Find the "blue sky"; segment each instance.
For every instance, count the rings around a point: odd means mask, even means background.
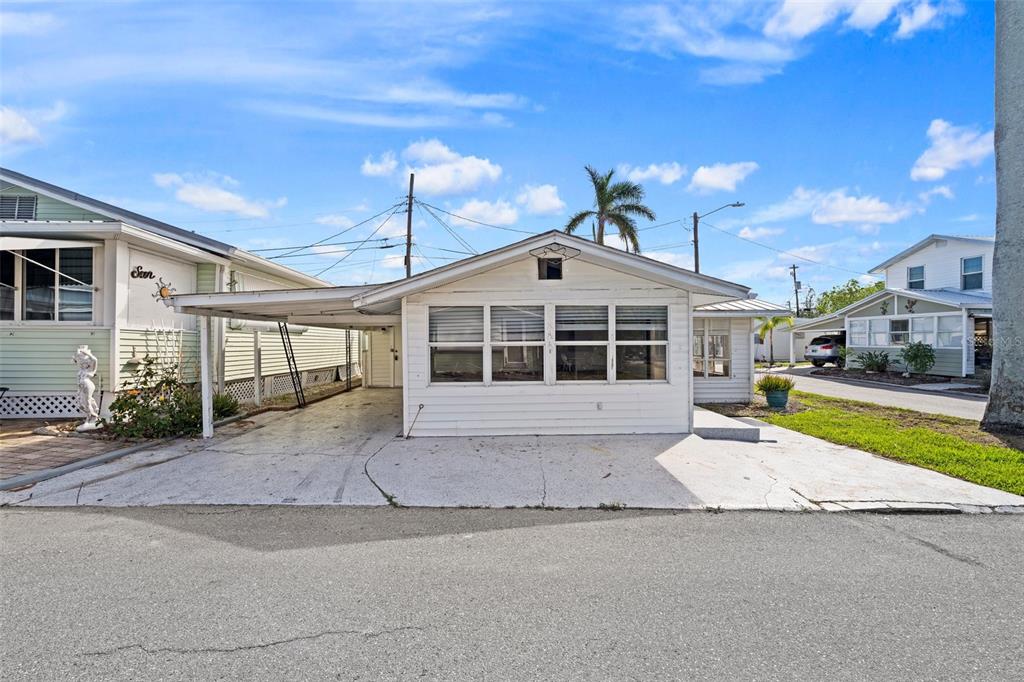
[[[585,163],[642,181],[660,223],[682,220],[640,233],[644,254],[687,267],[692,263],[688,217],[739,199],[747,206],[710,215],[701,231],[701,271],[750,285],[767,300],[791,299],[787,267],[796,262],[803,282],[818,291],[857,275],[928,233],[990,234],[994,231],[993,94],[993,6],[952,0],[839,0],[826,2],[610,3],[311,3],[5,2],[0,19],[0,153],[5,166],[250,249],[310,245],[396,204],[415,168],[419,199],[459,215],[529,233],[558,227],[591,201]],[[339,284],[386,280],[401,276],[401,249],[363,249],[348,255],[340,244],[280,260],[313,274],[348,256],[322,276]],[[456,257],[467,248],[426,213],[416,211],[417,271]],[[525,235],[449,219],[460,238],[480,252]],[[353,228],[333,241],[363,240],[380,220]],[[375,237],[405,232],[398,214]]]

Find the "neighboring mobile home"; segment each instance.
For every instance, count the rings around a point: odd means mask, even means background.
[[[213,239],[111,205],[10,170],[0,169],[0,386],[8,390],[0,401],[0,417],[78,417],[76,371],[70,359],[79,345],[88,345],[99,361],[98,381],[105,407],[124,382],[130,382],[148,355],[164,367],[176,366],[182,381],[198,381],[199,338],[195,316],[178,313],[163,304],[159,292],[183,294],[328,286],[326,282]],[[260,394],[267,395],[292,391],[276,322],[224,319],[210,327],[211,374],[216,390],[231,393],[244,402],[256,398],[256,343],[261,345]],[[296,325],[290,329],[298,368],[306,384],[324,383],[359,371],[358,333]]]
[[[990,365],[994,331],[992,323],[992,262],[995,240],[991,237],[968,237],[945,235],[931,235],[875,267],[869,272],[885,277],[886,288],[831,315],[798,321],[794,328],[797,345],[803,346],[805,340],[824,332],[845,330],[852,359],[857,353],[870,350],[887,352],[897,368],[903,368],[898,359],[899,352],[908,342],[920,341],[933,346],[936,362],[930,373],[953,377],[966,377],[985,371]]]
[[[753,318],[785,309],[751,299],[749,288],[553,231],[399,281],[377,285],[271,292],[175,295],[167,302],[180,312],[212,317],[234,317],[339,327],[356,326],[368,330],[368,385],[402,386],[406,436],[615,433],[686,433],[692,430],[694,401],[748,401],[753,393]]]

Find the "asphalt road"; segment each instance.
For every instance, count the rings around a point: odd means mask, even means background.
[[[658,513],[521,510],[450,510],[190,507],[142,509],[0,511],[0,602],[2,617],[0,676],[4,679],[253,679],[286,680],[325,679],[793,679],[1007,679],[1019,676],[1024,639],[1024,584],[1019,578],[1024,516],[894,516],[780,513]]]
[[[958,417],[980,421],[984,415],[987,399],[983,396],[976,396],[941,394],[906,387],[881,385],[875,386],[860,382],[856,383],[834,379],[809,376],[813,368],[800,367],[782,372],[793,377],[798,390],[830,396],[862,401],[914,410],[921,412]]]

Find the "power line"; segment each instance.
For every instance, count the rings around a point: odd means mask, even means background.
[[[288,245],[287,246],[262,248],[258,249],[246,249],[249,251],[255,253],[273,251],[285,250],[297,248],[308,248],[304,246]],[[317,246],[337,246],[361,243],[361,240],[351,240],[353,241],[331,242],[319,244]],[[385,242],[394,239],[391,237],[382,237],[370,241],[376,241]]]
[[[818,261],[767,245],[718,227],[703,220],[701,224],[706,225],[718,231],[736,238],[790,257],[805,261],[813,264],[857,275],[863,275],[867,273],[860,272]]]
[[[344,229],[339,232],[324,238],[308,245],[295,248],[286,254],[279,254],[273,258],[280,258],[295,252],[321,245],[326,242],[374,220],[390,210],[393,210],[386,220],[371,233],[371,237],[397,212],[397,208],[401,206],[401,201],[387,208],[375,215]]]
[[[401,204],[396,204],[392,211],[363,242],[363,245],[372,238],[379,230],[383,228],[398,211]],[[349,251],[345,255],[333,264],[322,270],[315,275],[318,277],[325,272],[335,267],[346,259],[363,246],[361,245]]]
[[[444,209],[440,208],[419,200],[415,201],[429,209],[433,209],[446,214],[452,217],[481,226],[502,230],[524,234],[535,235],[541,233],[503,226],[496,225],[487,223],[453,213]]]
[[[475,255],[479,252],[475,248],[459,235],[455,232],[453,228],[433,212],[428,204],[422,204],[427,213],[429,213],[457,242],[470,251]]]
[[[320,251],[313,252],[318,255],[327,255],[337,253],[350,253],[359,250],[378,249],[389,249],[401,246],[398,242],[393,244],[389,244],[370,246],[358,246],[352,249],[335,249]],[[306,253],[293,253],[274,258],[298,258],[307,257],[312,254]]]

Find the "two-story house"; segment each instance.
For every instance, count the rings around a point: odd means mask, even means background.
[[[992,314],[992,270],[994,237],[969,237],[933,234],[871,269],[870,273],[885,277],[886,288],[828,316],[798,321],[794,328],[797,339],[807,339],[818,333],[829,331],[845,331],[847,345],[852,355],[869,350],[887,351],[897,367],[899,350],[908,343],[918,341],[932,345],[937,359],[931,373],[939,375],[961,377],[974,375],[977,371],[990,365],[993,337]]]

